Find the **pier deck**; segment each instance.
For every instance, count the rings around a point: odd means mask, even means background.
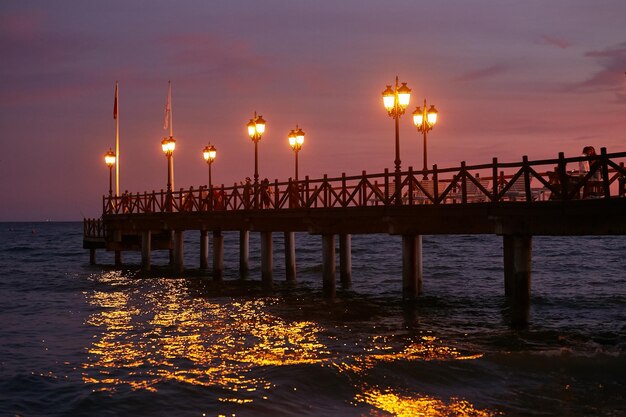
[[[103,197],[103,214],[101,220],[85,219],[84,247],[90,249],[91,261],[95,263],[95,250],[103,247],[116,252],[116,263],[121,264],[121,253],[126,250],[142,250],[142,268],[150,269],[150,251],[169,248],[173,271],[183,272],[183,231],[200,231],[200,267],[208,268],[208,234],[213,236],[213,277],[220,280],[223,273],[223,231],[240,231],[240,271],[243,277],[248,273],[248,240],[250,232],[261,232],[262,281],[271,287],[272,279],[272,233],[284,232],[288,280],[296,279],[294,232],[306,232],[322,236],[323,290],[331,296],[335,291],[335,236],[339,234],[342,284],[350,285],[350,238],[352,234],[388,233],[403,236],[403,295],[411,299],[421,294],[422,280],[421,236],[432,234],[494,234],[504,236],[504,292],[510,301],[515,322],[526,323],[530,294],[532,235],[626,235],[625,167],[626,152],[609,154],[603,149],[592,172],[583,173],[567,170],[568,163],[577,165],[584,157],[566,158],[562,153],[554,160],[529,161],[526,156],[521,163],[500,163],[494,158],[491,164],[441,169],[417,172],[413,171],[346,176],[299,181],[275,182],[269,185],[256,184],[194,188]]]

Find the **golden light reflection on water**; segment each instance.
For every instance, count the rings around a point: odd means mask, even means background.
[[[396,416],[420,415],[429,416],[451,415],[466,416],[491,416],[494,412],[477,410],[467,401],[454,398],[443,400],[421,395],[398,394],[385,387],[363,387],[362,382],[372,368],[397,361],[413,362],[439,360],[443,361],[477,359],[483,355],[465,355],[436,337],[429,335],[417,337],[378,335],[358,335],[355,347],[348,351],[331,350],[327,344],[342,339],[315,322],[300,320],[289,321],[272,313],[270,307],[280,301],[272,298],[259,298],[247,300],[205,298],[197,294],[191,294],[186,280],[162,279],[138,282],[113,274],[99,277],[99,283],[108,284],[107,290],[96,290],[86,293],[87,301],[97,310],[86,321],[94,330],[94,340],[87,350],[89,355],[83,366],[83,381],[94,386],[93,390],[114,391],[124,387],[134,390],[156,391],[160,382],[173,381],[221,389],[224,393],[217,399],[223,403],[244,404],[267,398],[267,393],[275,387],[272,381],[257,375],[262,367],[308,364],[333,367],[355,385],[359,393],[353,400]]]
[[[329,353],[317,336],[321,329],[316,323],[305,321],[289,322],[268,312],[267,307],[276,301],[269,299],[256,299],[247,301],[215,303],[203,298],[190,296],[184,280],[162,280],[154,281],[155,290],[135,293],[128,289],[92,292],[87,294],[88,302],[99,310],[86,321],[97,330],[92,344],[88,349],[89,357],[84,366],[83,381],[97,385],[99,390],[115,390],[121,386],[127,386],[133,389],[154,390],[157,383],[167,380],[183,382],[195,385],[219,387],[239,395],[220,399],[226,402],[244,403],[252,400],[245,394],[272,388],[271,381],[249,375],[250,371],[261,366],[315,363],[322,361]]]
[[[366,403],[394,416],[401,417],[413,417],[417,416],[432,417],[446,417],[450,416],[463,417],[488,417],[501,414],[488,410],[476,409],[472,404],[467,401],[453,397],[447,402],[432,397],[420,395],[412,396],[401,395],[390,391],[384,392],[377,389],[365,389],[363,393],[357,395],[356,400],[360,402]]]

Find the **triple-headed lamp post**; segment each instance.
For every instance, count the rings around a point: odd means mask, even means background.
[[[437,121],[438,112],[433,104],[427,111],[427,104],[425,99],[423,108],[417,107],[413,114],[413,122],[419,132],[423,132],[423,154],[424,156],[423,179],[428,179],[427,172],[428,168],[427,161],[427,132],[433,129]]]
[[[167,185],[167,189],[168,193],[172,193],[173,183],[173,153],[175,149],[176,143],[175,139],[171,136],[163,139],[161,143],[162,149],[167,159],[168,167]]]
[[[295,181],[298,182],[298,154],[302,147],[304,140],[305,132],[300,128],[296,124],[296,129],[290,131],[288,138],[289,144],[293,150],[295,154]]]
[[[116,155],[110,148],[109,151],[105,153],[104,157],[105,163],[108,166],[109,170],[109,195],[111,198],[112,194],[112,167],[115,165],[116,161]]]
[[[410,101],[411,90],[404,81],[399,87],[398,77],[396,75],[395,88],[392,89],[392,85],[387,85],[386,89],[382,92],[384,106],[387,111],[389,116],[395,119],[395,170],[397,174],[401,171],[401,165],[399,145],[399,118],[405,111]]]
[[[211,166],[216,157],[216,148],[212,145],[210,144],[204,148],[203,151],[203,156],[208,165],[209,171],[209,189],[212,189]]]

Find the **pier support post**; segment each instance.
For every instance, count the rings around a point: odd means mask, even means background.
[[[151,231],[147,230],[142,232],[141,251],[141,269],[144,271],[149,271],[151,267]]]
[[[115,253],[115,266],[117,267],[121,267],[122,265],[122,251],[118,250],[116,250]]]
[[[339,240],[340,242],[340,278],[342,287],[347,288],[351,287],[352,275],[351,270],[352,266],[351,259],[351,234],[340,234]]]
[[[222,280],[223,276],[224,266],[224,239],[221,231],[215,230],[213,233],[213,280],[218,281]]]
[[[121,267],[122,265],[122,251],[120,250],[115,250],[115,266],[117,267]],[[114,241],[118,243],[122,243],[122,234],[121,230],[115,230],[114,233]]]
[[[90,257],[90,265],[96,265],[96,249],[92,248],[91,247],[89,251]]]
[[[335,234],[322,234],[322,248],[323,278],[323,291],[326,296],[330,297],[334,297],[336,293],[336,273],[335,256],[336,258],[335,249]]]
[[[208,238],[208,232],[205,230],[201,230],[200,233],[200,269],[204,270],[208,269],[209,243]]]
[[[184,234],[182,230],[175,230],[174,233],[174,259],[173,268],[175,273],[178,274],[182,273],[184,268],[184,263],[183,259],[184,255],[184,251],[183,244]]]
[[[532,236],[524,235],[503,235],[504,269],[505,295],[510,306],[511,318],[513,326],[523,326],[528,323],[528,319],[530,303]]]
[[[239,233],[240,246],[239,269],[240,277],[243,279],[249,277],[249,230],[241,230]]]
[[[295,281],[296,277],[296,268],[295,245],[295,232],[284,232],[284,245],[285,259],[286,279],[289,283]]]
[[[407,299],[411,299],[416,297],[422,293],[423,263],[422,262],[422,235],[402,235],[402,254],[403,276],[403,297]]]
[[[272,232],[261,232],[261,263],[262,283],[265,288],[272,288],[273,272],[273,257],[272,236]]]

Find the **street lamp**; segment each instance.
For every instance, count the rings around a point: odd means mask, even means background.
[[[167,190],[169,194],[172,191],[173,185],[173,153],[175,149],[176,143],[175,139],[171,136],[163,139],[161,143],[162,149],[167,159],[168,165]]]
[[[302,147],[304,140],[305,132],[300,128],[296,124],[296,129],[290,131],[288,138],[289,144],[293,150],[295,154],[295,181],[298,182],[298,154]]]
[[[115,166],[116,160],[116,155],[110,148],[108,152],[106,152],[104,156],[105,164],[108,166],[109,170],[109,196],[112,196],[112,168],[114,164]]]
[[[423,170],[424,172],[423,179],[428,179],[427,172],[428,167],[427,162],[427,132],[433,129],[433,128],[437,122],[438,112],[433,104],[427,111],[426,101],[425,99],[423,109],[418,106],[413,113],[413,122],[419,132],[423,132],[423,143],[424,165]]]
[[[255,110],[254,116],[247,124],[248,133],[250,137],[254,143],[255,147],[255,160],[254,167],[255,165],[254,176],[254,197],[255,209],[258,205],[258,177],[259,179],[258,170],[258,144],[266,128],[266,122],[261,115],[257,116],[256,112]]]
[[[383,100],[383,104],[390,117],[394,118],[395,122],[395,170],[397,174],[401,171],[400,165],[401,165],[399,146],[399,118],[405,112],[410,100],[411,89],[404,82],[398,87],[398,78],[396,75],[395,86],[393,90],[391,85],[387,85],[385,90],[382,92]]]
[[[210,144],[204,148],[203,151],[203,156],[208,165],[209,169],[209,187],[211,190],[212,186],[211,171],[211,166],[216,157],[216,148],[212,145]]]

